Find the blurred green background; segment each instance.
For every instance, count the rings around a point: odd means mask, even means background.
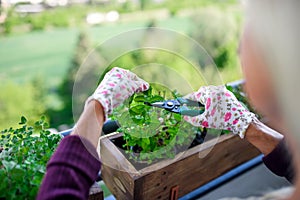
[[[123,32],[138,28],[153,27],[161,27],[180,32],[191,37],[202,45],[212,57],[220,72],[224,83],[240,79],[241,71],[237,54],[238,42],[242,21],[242,9],[237,0],[126,0],[16,0],[9,3],[5,1],[1,2],[0,27],[0,129],[16,125],[22,115],[26,116],[32,123],[42,115],[46,115],[51,127],[60,130],[70,127],[74,124],[72,112],[72,90],[76,73],[89,52],[99,44],[114,36]],[[133,54],[122,56],[110,64],[122,67],[134,66],[145,62],[147,58],[147,52],[133,52]],[[156,56],[158,60],[168,60],[167,65],[177,67],[182,66],[178,60],[173,59],[162,53]],[[103,52],[96,52],[95,58],[90,65],[101,66],[101,58],[105,56]],[[83,105],[85,98],[80,98],[77,103]],[[97,85],[93,85],[87,93],[92,92]],[[101,77],[101,72],[95,71],[95,76]],[[184,48],[178,42],[179,48]],[[104,70],[108,66],[102,66]]]

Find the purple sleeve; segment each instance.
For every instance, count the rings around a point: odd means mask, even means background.
[[[51,158],[47,165],[47,171],[42,183],[38,194],[37,199],[87,199],[88,197],[89,189],[95,181],[101,166],[100,162],[97,155],[96,150],[88,141],[78,136],[66,136],[60,143],[56,151]]]
[[[288,148],[285,140],[282,140],[271,153],[262,158],[264,163],[268,168],[270,170],[276,175],[284,177],[291,182],[293,182],[295,173],[294,171],[293,164],[292,156]]]

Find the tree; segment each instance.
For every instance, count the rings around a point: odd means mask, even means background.
[[[39,102],[39,103],[34,106],[34,113],[40,114],[41,115],[45,114],[47,105],[46,101],[46,97],[48,90],[47,86],[46,88],[46,83],[44,78],[43,77],[38,75],[39,76],[35,76],[30,83],[33,90],[33,96],[32,96],[34,101]],[[29,115],[28,117],[30,117]]]
[[[237,44],[238,38],[237,23],[232,16],[220,9],[213,8],[215,9],[207,9],[198,12],[192,17],[193,27],[189,35],[196,40],[199,44],[203,46],[213,59],[218,68],[224,68],[233,65],[237,65],[237,57],[232,55],[236,53]],[[199,57],[199,63],[201,67],[201,57]]]
[[[146,5],[147,7],[148,0],[139,0],[140,2],[140,8],[141,10],[145,10]]]
[[[74,124],[74,116],[76,121],[79,114],[82,110],[86,99],[92,92],[95,88],[101,72],[100,68],[101,68],[102,59],[100,55],[96,52],[91,50],[92,46],[87,34],[82,31],[79,35],[78,40],[73,58],[72,58],[70,66],[59,88],[58,92],[59,96],[63,103],[62,109],[56,110],[49,110],[49,114],[51,119],[51,126],[57,127],[62,124],[66,124],[70,125]]]

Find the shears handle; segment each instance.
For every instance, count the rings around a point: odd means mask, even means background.
[[[188,110],[182,109],[180,112],[181,115],[184,115],[194,117],[200,115],[204,112],[204,109],[196,110],[192,110],[186,109]]]
[[[182,104],[184,104],[188,106],[195,107],[204,107],[204,105],[197,101],[195,101],[183,98],[181,98],[181,97],[176,99]]]

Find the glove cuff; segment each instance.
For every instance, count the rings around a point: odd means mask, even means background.
[[[85,108],[86,110],[87,105],[93,100],[94,100],[98,101],[101,105],[103,109],[104,115],[104,120],[105,122],[108,118],[108,114],[110,114],[109,111],[108,106],[105,105],[107,105],[106,102],[108,100],[104,100],[101,98],[95,98],[94,95],[91,95],[85,102],[84,110]]]
[[[249,112],[247,115],[246,115],[241,119],[239,119],[243,122],[238,125],[240,126],[236,128],[238,129],[231,131],[235,134],[238,134],[242,140],[243,138],[244,140],[245,134],[249,126],[253,121],[256,118],[254,113]]]

